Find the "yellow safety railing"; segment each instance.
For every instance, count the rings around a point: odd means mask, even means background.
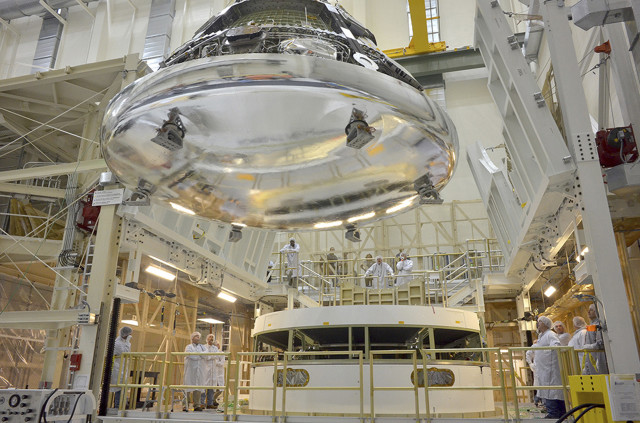
[[[287,392],[296,390],[359,391],[359,418],[375,418],[375,391],[402,391],[413,392],[416,419],[426,418],[426,422],[430,423],[433,419],[429,396],[430,392],[451,390],[458,391],[501,391],[502,415],[504,421],[522,422],[518,393],[534,390],[563,390],[566,405],[569,410],[569,376],[581,373],[577,352],[571,347],[496,347],[491,348],[466,348],[403,350],[374,350],[369,352],[369,371],[370,409],[367,416],[364,411],[364,351],[294,351],[281,353],[275,352],[238,352],[235,360],[230,360],[229,352],[203,353],[171,352],[167,354],[152,352],[125,353],[120,358],[120,371],[111,387],[122,388],[120,410],[125,410],[125,402],[134,403],[139,390],[148,389],[144,408],[148,408],[150,392],[157,394],[158,412],[163,411],[166,416],[173,401],[173,390],[192,389],[196,390],[217,389],[224,390],[223,403],[225,419],[230,415],[229,394],[234,392],[233,419],[237,417],[240,391],[272,391],[271,416],[274,422],[278,420],[277,403],[277,393],[279,386],[278,371],[282,369],[282,391],[281,416],[292,415],[287,410]],[[353,386],[290,386],[287,381],[287,374],[291,363],[302,357],[326,356],[356,358],[359,374],[358,383]],[[457,362],[438,358],[442,353],[481,353],[485,361],[470,364],[495,363],[494,369],[498,374],[498,385],[476,386],[463,386],[456,384],[449,386],[430,386],[428,366],[454,364]],[[529,350],[540,351],[549,350],[557,352],[562,384],[550,386],[527,386],[516,374],[518,370],[515,357]],[[220,386],[181,385],[170,382],[183,377],[175,374],[177,368],[182,366],[184,356],[225,356],[225,384]],[[408,364],[410,360],[413,370],[413,386],[375,386],[374,369],[381,364]],[[240,386],[242,363],[272,364],[274,375],[272,384]],[[420,403],[420,389],[424,390],[425,412],[421,414]],[[149,377],[154,377],[154,383],[142,383]],[[423,383],[419,381],[420,366],[423,373]],[[232,381],[231,372],[235,377],[235,385],[231,390]],[[514,415],[509,415],[511,403]],[[380,357],[394,355],[393,359]],[[514,394],[510,401],[508,393]],[[409,357],[404,359],[396,358],[399,356]],[[279,353],[284,357],[279,360]],[[230,371],[235,364],[235,371]],[[260,357],[266,361],[260,362]]]
[[[190,389],[197,390],[218,389],[223,391],[224,414],[227,415],[228,411],[228,389],[230,385],[230,367],[231,365],[229,352],[205,352],[201,353],[183,352],[169,352],[171,359],[169,360],[167,374],[169,378],[175,378],[175,374],[173,372],[176,366],[182,365],[184,363],[178,361],[174,361],[174,357],[177,358],[188,356],[223,356],[225,359],[225,384],[223,385],[210,386],[198,385],[187,385],[171,384],[167,383],[166,389],[170,394],[168,395],[169,401],[164,403],[164,411],[168,413],[169,405],[173,400],[173,395],[170,393],[174,390],[183,390]],[[237,406],[237,397],[236,400],[235,409]],[[188,405],[188,398],[184,398],[186,399]]]
[[[521,422],[517,391],[522,390],[528,391],[533,390],[563,390],[567,410],[570,409],[569,397],[569,382],[568,375],[579,374],[579,370],[576,366],[577,355],[573,347],[560,346],[558,347],[538,347],[534,348],[528,347],[489,348],[439,349],[424,349],[420,350],[423,362],[423,369],[426,369],[429,363],[439,361],[431,359],[429,353],[473,352],[492,353],[497,355],[497,362],[500,381],[500,386],[470,386],[430,387],[426,375],[424,386],[425,390],[426,412],[427,423],[431,421],[431,414],[429,406],[428,392],[439,390],[500,390],[502,394],[503,412],[505,422],[509,421],[507,390],[505,370],[503,363],[502,355],[506,354],[508,358],[508,370],[510,375],[514,401],[515,422]],[[530,350],[557,351],[562,382],[562,385],[528,386],[517,386],[516,381],[516,371],[514,363],[513,352],[524,352]]]
[[[239,392],[241,390],[272,390],[272,422],[277,422],[277,416],[276,408],[277,400],[277,380],[276,380],[278,361],[277,362],[278,352],[237,352],[238,363],[237,366],[235,395],[234,396],[236,402],[233,411],[234,420],[236,420],[238,406]],[[240,357],[249,357],[253,358],[258,357],[273,357],[274,375],[274,381],[273,386],[246,386],[240,387]]]
[[[282,391],[282,417],[286,416],[286,396],[287,390],[325,390],[334,391],[338,390],[345,391],[353,391],[358,390],[360,394],[360,418],[364,420],[364,396],[363,373],[363,357],[364,355],[362,351],[309,351],[305,352],[284,352]],[[331,386],[325,386],[321,387],[317,386],[310,387],[306,386],[302,387],[287,387],[287,372],[289,357],[294,356],[320,356],[318,355],[327,356],[346,356],[351,357],[355,355],[358,357],[359,373],[359,387]],[[277,378],[274,373],[274,385],[277,385]]]
[[[146,388],[150,390],[155,389],[159,398],[161,398],[165,376],[165,367],[166,361],[159,359],[149,360],[148,357],[164,357],[165,353],[151,352],[138,352],[134,353],[124,353],[118,357],[114,357],[114,363],[119,362],[119,370],[116,376],[116,380],[111,382],[111,387],[117,387],[121,388],[119,410],[124,410],[127,398],[130,405],[134,405],[137,400],[139,390]],[[142,383],[146,377],[153,377],[157,383]],[[144,405],[147,405],[148,395]],[[129,379],[135,383],[128,383]]]
[[[370,418],[375,419],[374,396],[375,391],[406,391],[410,390],[414,391],[415,399],[415,407],[416,421],[420,421],[419,398],[418,368],[417,365],[417,354],[416,350],[377,350],[373,351],[370,351],[369,361],[370,373]],[[380,355],[389,355],[387,354],[402,355],[411,355],[413,366],[413,387],[375,387],[374,382],[374,369],[375,356]]]

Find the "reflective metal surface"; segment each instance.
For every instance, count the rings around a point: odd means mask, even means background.
[[[385,74],[351,64],[310,56],[283,54],[245,54],[199,59],[164,68],[132,84],[117,95],[108,107],[102,130],[102,145],[104,156],[111,170],[128,188],[147,187],[153,201],[172,203],[205,218],[270,229],[307,229],[346,226],[351,223],[363,224],[406,211],[420,203],[414,181],[427,175],[436,189],[441,189],[451,177],[457,152],[457,134],[448,116],[420,91]],[[362,111],[373,137],[360,148],[347,147],[345,130],[355,109]]]

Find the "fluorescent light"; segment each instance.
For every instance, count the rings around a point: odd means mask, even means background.
[[[342,225],[343,221],[333,221],[329,222],[320,222],[315,224],[314,227],[314,228],[318,229],[329,228],[338,226]]]
[[[170,281],[173,281],[176,277],[176,275],[157,267],[150,265],[145,269],[145,271],[154,275]]]
[[[552,285],[551,285],[544,291],[544,295],[548,297],[552,296],[556,291],[556,288]]]
[[[500,353],[508,353],[509,351],[510,350],[504,349],[500,349]]]
[[[204,322],[211,324],[222,324],[225,322],[216,319],[210,318],[200,318],[196,320]]]
[[[389,214],[394,213],[398,211],[408,207],[412,205],[414,199],[418,197],[418,195],[415,195],[403,201],[397,205],[386,210],[386,213]]]
[[[243,228],[247,226],[246,224],[238,222],[232,222],[231,225],[234,226]]]
[[[220,298],[233,303],[237,300],[237,298],[233,296],[222,291],[218,294],[218,298]]]
[[[588,252],[589,252],[589,248],[585,246],[581,253],[579,254],[582,256]]]
[[[161,259],[151,255],[148,255],[148,257],[161,263],[165,265],[176,269],[179,270],[176,266],[168,262],[161,260]]]
[[[579,263],[581,262],[581,257],[579,254],[576,258],[576,262]]]
[[[137,320],[132,320],[124,319],[126,320],[121,320],[121,323],[123,323],[134,326],[138,326],[139,324]]]
[[[197,214],[193,211],[187,208],[176,203],[170,202],[170,204],[172,207],[174,209],[180,212],[182,212],[190,215],[194,215]]]
[[[354,222],[371,218],[375,216],[375,212],[371,212],[361,215],[352,217],[347,220],[347,222],[351,223]]]

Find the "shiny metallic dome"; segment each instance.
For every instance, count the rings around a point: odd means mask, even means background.
[[[424,94],[418,82],[399,66],[375,48],[375,37],[341,9],[320,1],[246,0],[237,2],[205,24],[192,39],[165,61],[163,68],[129,85],[110,102],[102,127],[102,149],[109,167],[126,186],[151,199],[202,217],[261,228],[296,230],[360,225],[404,211],[419,204],[441,201],[437,192],[451,179],[457,151],[457,132],[446,114]]]

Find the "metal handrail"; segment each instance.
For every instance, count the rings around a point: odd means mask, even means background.
[[[363,351],[317,351],[297,352],[293,351],[284,353],[283,370],[282,397],[282,413],[283,419],[286,415],[286,390],[343,390],[345,391],[358,390],[360,394],[360,417],[361,421],[364,421],[364,398],[363,371]],[[287,374],[288,356],[315,356],[317,355],[347,355],[350,357],[354,355],[358,355],[359,373],[359,387],[291,387],[287,387]],[[277,385],[277,377],[274,373],[274,384]]]
[[[200,353],[190,352],[169,352],[168,354],[172,357],[189,356],[224,356],[226,365],[225,366],[225,385],[208,386],[200,385],[190,385],[168,384],[166,386],[166,390],[170,391],[174,389],[185,389],[204,390],[217,388],[223,390],[224,413],[225,417],[228,413],[228,389],[230,385],[230,368],[231,364],[230,359],[230,352],[204,352]],[[174,362],[172,358],[168,364],[169,367],[167,373],[172,376],[172,373]],[[165,412],[168,412],[169,403],[165,403]],[[182,363],[176,363],[177,364],[184,364]]]
[[[377,350],[373,351],[370,351],[370,401],[370,416],[373,421],[375,419],[374,398],[374,392],[377,390],[392,391],[413,390],[415,397],[415,404],[416,422],[420,422],[419,397],[418,370],[417,365],[417,354],[416,350]],[[376,355],[383,355],[385,354],[398,354],[407,355],[411,353],[413,365],[413,388],[409,387],[374,387],[374,374],[373,367]],[[424,382],[426,386],[428,383]]]

